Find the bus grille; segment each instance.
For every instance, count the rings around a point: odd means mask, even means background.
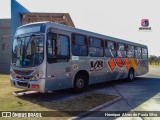
[[[27,87],[28,83],[24,82],[19,82],[19,81],[16,83],[20,86]]]
[[[34,71],[32,70],[28,70],[24,71],[20,70],[14,70],[16,69],[12,70],[17,74],[25,76],[29,75]]]

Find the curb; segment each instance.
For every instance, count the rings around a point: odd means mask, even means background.
[[[70,118],[69,120],[80,120],[81,118],[81,117],[89,115],[91,111],[96,111],[108,106],[122,99],[120,98],[122,97],[119,97],[113,100],[98,106],[89,110],[89,111],[82,113],[75,117]]]

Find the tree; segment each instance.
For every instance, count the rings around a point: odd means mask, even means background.
[[[149,59],[149,63],[152,65],[154,62],[157,66],[157,63],[159,66],[160,60],[160,56],[158,57],[154,55],[150,55]]]
[[[149,59],[149,63],[152,65],[154,59],[154,55],[150,55]]]
[[[158,66],[160,63],[160,55],[158,58],[157,56]]]

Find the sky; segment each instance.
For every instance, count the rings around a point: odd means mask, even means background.
[[[126,40],[143,44],[147,45],[149,50],[149,55],[153,55],[160,56],[160,44],[159,46],[160,40],[160,34],[159,36],[160,30],[160,14],[158,14],[158,11],[160,11],[159,2],[158,0],[150,1],[152,0],[131,0],[133,1],[127,0],[73,0],[17,0],[18,2],[24,6],[31,12],[35,12],[64,13],[69,13],[76,27],[82,29],[114,37]],[[0,19],[6,18],[10,18],[11,15],[10,10],[10,0],[0,0]],[[139,27],[141,27],[141,20],[144,19],[149,19],[149,27],[151,27],[152,31],[139,31]]]

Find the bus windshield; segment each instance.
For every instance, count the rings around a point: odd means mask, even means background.
[[[16,37],[13,42],[12,57],[12,61],[13,65],[20,67],[33,67],[39,65],[43,62],[44,54],[44,36],[42,35],[33,35],[29,36],[26,36]]]

